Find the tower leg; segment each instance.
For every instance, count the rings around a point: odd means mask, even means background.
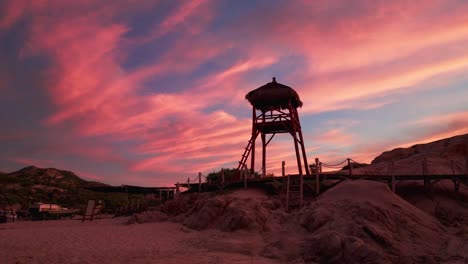
[[[265,133],[261,133],[262,145],[262,177],[266,177],[266,142]]]
[[[251,174],[253,175],[255,172],[255,150],[256,132],[256,112],[255,107],[253,107],[252,116],[252,137],[253,139],[251,151]]]
[[[251,170],[250,170],[252,175],[254,174],[255,170],[255,138],[252,143],[251,158]]]
[[[309,169],[307,159],[304,142],[302,132],[302,127],[301,129],[299,118],[297,113],[297,109],[294,109],[295,113],[295,117],[299,126],[299,127],[298,131],[301,145],[303,160],[304,160],[304,164],[307,177],[311,175]]]
[[[294,131],[293,134],[294,132],[293,136],[295,148],[296,153],[297,163],[300,176],[301,175],[303,174],[301,161],[300,156],[298,144],[297,139],[296,133]]]
[[[295,149],[298,167],[299,173],[301,176],[303,173],[302,168],[300,155],[299,152],[297,134],[297,128],[296,119],[297,121],[296,115],[294,110],[290,105],[289,107],[289,111],[291,120],[292,130],[291,132],[290,132],[293,138],[294,142]]]

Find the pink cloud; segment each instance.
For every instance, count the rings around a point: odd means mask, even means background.
[[[407,92],[425,88],[416,86],[427,80],[448,73],[458,72],[460,75],[464,70],[468,69],[468,54],[464,57],[451,58],[441,61],[436,61],[430,64],[414,63],[406,67],[393,69],[389,67],[386,68],[385,72],[373,74],[372,71],[365,71],[357,73],[351,80],[349,77],[338,77],[334,80],[323,79],[323,81],[319,78],[313,85],[319,89],[300,91],[304,101],[308,98],[313,98],[313,104],[304,104],[304,111],[309,112],[320,112],[330,110],[353,108],[358,109],[365,109],[376,108],[393,102],[389,101],[375,102],[374,98],[379,97],[396,92]]]
[[[158,4],[147,2],[138,7],[125,1],[118,1],[112,6],[91,2],[64,3],[57,1],[50,5],[9,2],[7,16],[0,20],[0,29],[9,27],[28,11],[33,19],[31,34],[21,56],[48,54],[53,62],[49,73],[48,92],[57,110],[43,122],[50,127],[69,125],[76,139],[91,137],[106,137],[110,143],[88,148],[74,144],[66,145],[59,151],[117,163],[137,174],[152,171],[163,173],[181,173],[213,170],[222,166],[235,166],[250,135],[250,119],[239,117],[228,111],[229,106],[251,108],[244,100],[245,93],[261,85],[247,77],[253,72],[270,71],[287,56],[299,56],[306,64],[297,71],[284,71],[292,81],[305,103],[300,115],[343,109],[374,109],[395,102],[383,96],[393,93],[402,93],[419,89],[420,84],[447,74],[463,74],[468,68],[468,21],[465,15],[468,7],[463,5],[455,9],[447,8],[447,15],[436,11],[446,6],[443,1],[428,1],[422,9],[419,3],[406,2],[378,3],[371,1],[359,2],[356,8],[341,8],[344,2],[326,1],[296,1],[278,10],[268,10],[268,16],[258,10],[253,10],[225,34],[205,30],[216,15],[217,4],[209,1],[188,1],[177,6],[145,37],[130,38],[128,34],[133,30],[122,14]],[[139,49],[141,44],[155,43],[170,33],[178,35],[168,50],[149,63],[130,69],[123,67],[131,49]],[[213,71],[189,83],[176,93],[167,92],[173,87],[163,87],[157,79],[169,75],[190,75],[219,56],[236,52],[243,54],[230,62],[219,63]],[[295,159],[292,143],[286,140],[270,145],[267,167],[270,171],[278,172],[283,159],[292,170]],[[349,146],[357,139],[343,127],[334,127],[313,139],[332,145]],[[113,151],[111,142],[138,141],[126,150],[126,154],[141,157],[136,161],[129,161]],[[466,131],[464,125],[453,125],[445,131],[434,133],[435,136]],[[357,157],[369,160],[375,148],[362,148]],[[337,154],[331,150],[322,154],[326,159],[335,159]],[[208,110],[214,103],[223,105],[224,110]],[[150,93],[141,94],[142,89],[148,88],[148,83],[154,85]],[[433,19],[433,26],[427,27],[427,17]],[[318,152],[319,147],[308,148],[309,153]],[[394,144],[385,142],[378,147],[386,147]],[[419,134],[414,140],[424,138]],[[440,122],[452,122],[442,118]]]
[[[355,141],[354,136],[350,134],[348,134],[341,129],[332,129],[314,137],[314,140],[320,142],[327,142],[342,146],[348,146],[352,145]]]
[[[382,3],[363,1],[348,9],[342,6],[347,5],[340,1],[314,1],[313,3],[303,2],[296,2],[281,9],[271,9],[266,11],[276,19],[259,19],[260,9],[252,12],[236,25],[242,33],[253,38],[248,44],[248,54],[274,54],[288,50],[304,59],[308,65],[296,74],[295,86],[305,102],[303,111],[314,113],[340,109],[367,109],[378,108],[391,102],[372,102],[377,97],[392,93],[413,91],[422,83],[430,79],[455,72],[462,74],[468,67],[468,54],[463,47],[468,46],[468,22],[464,14],[468,11],[468,5],[447,5],[447,1],[428,1],[422,9],[418,3],[406,2]],[[261,32],[263,41],[259,43],[244,30]],[[429,16],[433,26],[425,27]],[[273,43],[275,45],[265,46],[262,42]],[[295,14],[295,19],[290,19],[290,14]]]
[[[29,2],[27,1],[8,1],[6,2],[0,3],[0,8],[4,11],[2,12],[3,16],[4,17],[0,17],[0,30],[8,28],[20,19],[26,11],[29,4]]]

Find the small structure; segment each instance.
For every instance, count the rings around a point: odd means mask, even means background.
[[[248,93],[245,97],[252,106],[252,132],[251,137],[239,163],[238,170],[245,169],[249,154],[251,158],[250,171],[253,175],[255,171],[255,143],[259,134],[262,142],[262,176],[266,178],[266,148],[275,135],[281,133],[289,133],[293,137],[297,161],[297,165],[299,174],[298,177],[293,178],[287,188],[288,198],[288,205],[302,207],[303,189],[303,174],[310,175],[301,127],[299,118],[297,108],[302,106],[302,102],[295,90],[288,86],[278,83],[274,77],[272,81]],[[268,139],[266,135],[271,135]]]
[[[36,213],[52,211],[57,211],[62,210],[62,207],[56,204],[34,203],[36,204],[31,205],[29,209],[30,212],[32,213],[36,212]]]
[[[252,134],[244,153],[238,166],[239,171],[247,163],[247,159],[251,154],[251,165],[250,170],[253,174],[255,170],[255,143],[259,133],[262,141],[262,176],[266,176],[266,147],[276,134],[281,133],[290,133],[294,140],[298,170],[300,175],[310,175],[306,155],[301,127],[297,110],[297,108],[303,105],[296,91],[290,87],[280,83],[279,84],[273,76],[272,82],[266,84],[248,93],[245,97],[252,105]],[[267,141],[266,135],[271,135]],[[301,151],[302,155],[303,165],[301,159]]]

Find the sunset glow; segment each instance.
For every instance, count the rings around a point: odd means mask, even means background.
[[[349,157],[360,162],[369,162],[383,151],[398,147],[427,142],[468,132],[468,2],[455,0],[428,0],[422,5],[416,1],[272,1],[136,1],[46,1],[9,0],[0,2],[0,171],[13,171],[25,166],[52,167],[74,171],[78,176],[115,185],[126,184],[147,186],[170,185],[198,174],[237,166],[251,133],[251,106],[244,98],[246,93],[270,81],[272,77],[296,90],[305,104],[299,111],[309,161],[317,157],[332,163]],[[290,136],[282,135],[272,141],[267,153],[267,172],[278,174],[283,159],[290,167],[289,173],[294,173],[294,147]]]

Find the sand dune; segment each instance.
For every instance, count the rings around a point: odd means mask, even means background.
[[[439,218],[415,206],[392,192],[386,184],[367,181],[345,181],[310,202],[302,210],[287,214],[274,196],[270,197],[258,190],[239,191],[223,194],[191,194],[167,203],[158,212],[146,212],[133,217],[101,219],[91,222],[82,223],[76,220],[8,223],[0,226],[0,259],[5,263],[219,263],[463,263],[468,260],[468,230],[463,219],[456,228],[441,222]]]

